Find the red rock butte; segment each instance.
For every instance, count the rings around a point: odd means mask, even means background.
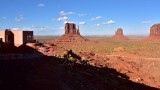
[[[160,24],[154,24],[150,29],[150,37],[160,37]]]
[[[147,41],[152,42],[160,42],[160,24],[154,24],[150,29],[150,34],[148,38],[147,37]]]
[[[115,33],[115,34],[112,38],[112,39],[117,40],[128,40],[128,38],[127,37],[123,35],[123,30],[120,28],[118,28],[116,32]]]
[[[80,36],[79,27],[78,25],[78,29],[76,29],[76,25],[73,23],[66,23],[65,26],[65,34],[79,34]]]
[[[63,33],[66,33],[61,36],[51,41],[49,41],[49,43],[58,44],[62,44],[63,45],[68,44],[66,45],[71,44],[76,44],[77,43],[78,44],[90,41],[86,39],[80,35],[79,27],[79,25],[77,30],[76,25],[77,24],[71,23],[66,23],[65,26],[64,30],[65,28],[65,32]]]

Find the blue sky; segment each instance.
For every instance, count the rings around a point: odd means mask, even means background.
[[[7,28],[15,30],[21,29],[22,30],[33,30],[35,35],[62,35],[64,32],[64,23],[67,22],[73,22],[78,25],[80,26],[80,31],[82,35],[113,35],[115,32],[117,28],[122,28],[124,32],[124,34],[129,35],[145,35],[149,34],[149,30],[152,25],[156,23],[160,23],[160,10],[159,3],[160,5],[160,0],[0,0],[0,30],[3,30]]]

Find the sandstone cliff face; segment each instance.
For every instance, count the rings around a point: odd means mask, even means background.
[[[73,23],[66,23],[65,26],[65,34],[80,34],[79,29],[80,28],[77,29],[75,24]]]
[[[156,36],[160,37],[160,24],[154,24],[150,29],[150,37],[158,37]]]
[[[150,42],[160,42],[160,24],[154,24],[150,29],[150,34],[148,38],[146,39],[145,40],[145,41]]]
[[[128,38],[123,35],[123,30],[120,28],[118,28],[117,31],[116,30],[114,37],[113,35],[113,39],[118,40],[128,40]]]

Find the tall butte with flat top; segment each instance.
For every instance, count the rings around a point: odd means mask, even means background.
[[[148,38],[146,39],[150,42],[160,42],[160,23],[158,24],[154,24],[150,29],[150,34]]]
[[[150,37],[160,37],[160,24],[154,24],[150,29]]]
[[[120,28],[118,28],[116,32],[115,33],[115,34],[112,38],[112,39],[117,40],[128,40],[128,38],[127,37],[123,35],[123,30]]]
[[[70,45],[76,44],[80,44],[88,41],[90,41],[84,38],[80,35],[79,27],[79,25],[77,30],[76,25],[77,24],[71,23],[66,23],[64,29],[64,34],[61,36],[51,41],[49,41],[49,43],[58,44],[67,45],[72,44]]]
[[[79,30],[79,26],[78,29],[76,29],[76,25],[73,23],[66,23],[65,26],[65,34],[79,34],[80,36]]]

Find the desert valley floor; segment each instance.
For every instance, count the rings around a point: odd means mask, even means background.
[[[0,69],[3,74],[1,74],[0,83],[3,89],[10,89],[15,88],[35,90],[144,90],[142,89],[151,90],[156,90],[160,89],[160,43],[156,42],[151,42],[145,39],[147,37],[130,37],[129,40],[120,41],[114,40],[108,37],[84,37],[89,41],[85,42],[70,43],[66,44],[51,45],[47,42],[52,40],[57,37],[47,36],[37,36],[34,38],[45,44],[45,47],[48,47],[54,49],[50,51],[42,50],[39,51],[44,55],[40,57],[28,60],[29,59],[6,61],[1,61],[0,65],[1,69]],[[73,57],[71,60],[72,62],[66,61],[64,54],[68,53],[71,50],[70,56]],[[79,61],[74,61],[73,58],[77,59]]]
[[[147,37],[135,36],[132,36],[128,39],[130,40],[112,40],[111,38],[107,37],[84,37],[91,41],[92,42],[86,43],[77,43],[71,44],[73,43],[61,45],[65,47],[65,48],[70,49],[76,54],[80,56],[85,60],[87,60],[90,64],[91,65],[97,67],[106,67],[114,69],[118,72],[128,76],[128,79],[134,82],[144,84],[148,86],[159,88],[160,88],[160,43],[147,40]],[[59,54],[62,54],[64,52],[59,52]],[[43,39],[40,40],[43,41]]]

